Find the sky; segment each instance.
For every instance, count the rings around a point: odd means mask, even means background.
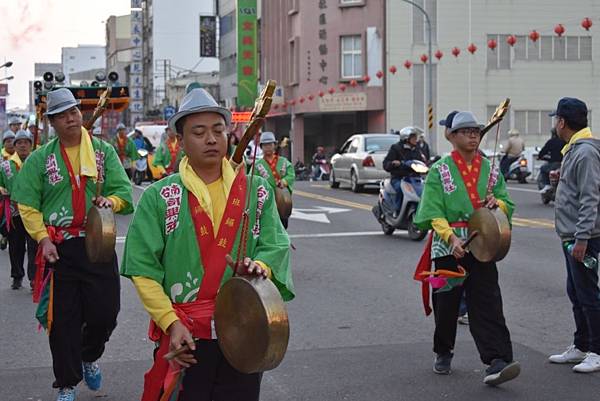
[[[0,0],[0,14],[2,21],[2,29],[0,29],[0,65],[8,61],[13,61],[13,67],[0,69],[0,79],[6,76],[14,76],[14,80],[6,81],[9,85],[9,95],[7,99],[7,109],[24,108],[28,105],[28,82],[34,78],[34,62],[61,62],[61,47],[73,47],[79,44],[94,44],[105,45],[105,21],[112,15],[124,15],[130,12],[131,0]]]

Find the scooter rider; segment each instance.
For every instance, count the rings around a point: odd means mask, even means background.
[[[323,146],[317,146],[316,151],[316,152],[312,157],[311,166],[312,164],[313,175],[312,179],[316,180],[319,178],[320,172],[320,166],[323,162],[327,160],[327,157],[325,153],[324,148]]]
[[[519,137],[520,133],[517,129],[514,128],[508,131],[509,138],[505,147],[505,154],[501,160],[500,165],[500,169],[502,173],[506,176],[511,165],[521,154],[525,150],[525,145],[523,139]]]
[[[426,159],[417,146],[419,135],[424,132],[418,127],[407,126],[400,130],[399,138],[399,142],[391,146],[383,162],[384,169],[390,173],[392,178],[391,183],[396,193],[396,211],[394,214],[394,218],[400,210],[402,205],[402,198],[401,183],[403,178],[412,175],[412,169],[402,162],[412,160],[418,160],[427,163]]]
[[[563,158],[561,151],[567,143],[560,138],[559,139],[555,128],[551,128],[551,138],[547,141],[538,154],[538,159],[547,161],[548,162],[540,167],[540,182],[542,186],[541,192],[544,192],[550,189],[550,184],[549,173],[553,170],[559,169]]]

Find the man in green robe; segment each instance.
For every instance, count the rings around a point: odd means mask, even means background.
[[[159,146],[154,154],[153,165],[161,170],[162,175],[165,176],[172,174],[178,171],[179,164],[184,154],[180,141],[174,129],[169,127],[165,130],[167,135],[165,139]]]
[[[415,273],[415,279],[423,282],[423,299],[427,315],[431,312],[429,305],[429,283],[436,289],[433,295],[433,307],[435,318],[434,349],[436,356],[434,372],[440,374],[449,374],[456,335],[459,306],[463,290],[465,291],[471,332],[478,348],[482,362],[488,365],[483,382],[489,385],[497,385],[517,377],[520,372],[520,364],[513,360],[511,339],[504,318],[496,264],[492,262],[484,263],[465,250],[463,245],[468,235],[467,224],[474,211],[481,207],[500,208],[510,220],[515,206],[507,192],[504,180],[497,167],[492,168],[490,161],[479,154],[482,126],[478,124],[473,114],[469,112],[458,112],[453,119],[448,136],[455,149],[451,154],[441,159],[432,166],[425,183],[424,190],[414,221],[421,229],[434,229]],[[431,277],[430,272],[432,259],[439,275]]]
[[[256,162],[255,168],[259,175],[265,179],[270,185],[273,192],[279,189],[287,190],[290,196],[292,195],[295,178],[295,171],[290,161],[276,152],[277,141],[273,132],[262,132],[260,139],[260,146],[264,156]],[[280,215],[283,226],[287,229],[289,217]]]
[[[129,178],[131,178],[132,174],[132,164],[134,161],[139,159],[139,157],[136,146],[132,139],[127,136],[127,130],[125,125],[121,123],[117,127],[117,134],[113,142],[113,146],[114,146],[118,156]]]
[[[75,399],[75,386],[83,379],[91,391],[100,389],[102,376],[97,363],[115,326],[120,304],[120,285],[116,254],[109,263],[91,263],[85,250],[85,222],[88,209],[93,205],[110,208],[116,213],[127,214],[133,212],[132,187],[113,147],[107,143],[91,137],[83,127],[82,115],[73,94],[65,87],[48,93],[46,115],[58,136],[31,154],[18,175],[12,195],[18,206],[25,228],[38,243],[37,266],[34,288],[34,302],[40,302],[37,315],[48,331],[55,378],[54,387],[59,388],[58,401],[71,401]],[[97,195],[97,181],[102,183],[101,195]]]
[[[35,257],[37,249],[37,242],[31,238],[26,231],[21,218],[18,212],[17,204],[11,200],[11,196],[16,178],[24,162],[31,153],[33,141],[33,137],[27,131],[21,130],[17,132],[14,140],[15,150],[14,154],[7,160],[0,163],[0,220],[3,215],[9,229],[8,231],[9,253],[11,268],[11,276],[13,280],[11,288],[15,290],[22,288],[22,281],[25,274],[24,267],[25,254],[27,254],[27,275],[33,290],[33,279],[35,275]]]
[[[259,399],[261,374],[244,374],[235,370],[225,359],[212,330],[213,316],[217,291],[234,273],[256,275],[272,280],[286,302],[295,297],[290,268],[289,239],[278,217],[273,195],[267,182],[260,177],[246,178],[244,165],[234,166],[227,160],[227,142],[226,129],[232,117],[228,109],[219,106],[204,89],[194,89],[185,96],[180,109],[168,123],[177,133],[186,155],[180,163],[179,172],[151,185],[142,195],[127,235],[121,273],[132,279],[144,306],[151,318],[150,338],[159,346],[153,367],[145,375],[143,401],[156,401],[163,399],[184,401],[205,400],[255,401]],[[182,382],[173,367],[162,358],[167,352],[181,350],[184,344],[189,349],[174,359],[177,365],[185,369]],[[246,207],[250,211],[247,227],[243,233],[242,212]],[[233,262],[241,247],[246,250],[241,261]]]

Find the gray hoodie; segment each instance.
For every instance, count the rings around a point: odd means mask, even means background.
[[[581,139],[572,144],[564,156],[561,168],[561,175],[556,194],[555,209],[555,223],[556,231],[562,240],[586,240],[593,238],[600,237],[600,139]]]

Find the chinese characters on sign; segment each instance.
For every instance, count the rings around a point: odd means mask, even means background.
[[[257,94],[257,4],[257,0],[237,0],[237,67],[238,85],[237,106],[244,107],[253,107]]]
[[[143,119],[143,61],[143,52],[142,48],[143,42],[143,15],[141,10],[142,4],[142,0],[131,0],[131,43],[132,63],[130,64],[129,87],[131,97],[129,106],[130,116],[130,125],[135,127],[135,123]]]
[[[329,96],[329,94],[319,98],[318,103],[320,111],[325,112],[348,111],[362,111],[367,109],[367,94],[363,92],[359,92],[357,93],[337,93]]]
[[[318,6],[320,11],[318,25],[319,23],[319,40],[321,41],[318,47],[318,51],[321,58],[320,62],[318,64],[321,70],[321,76],[319,82],[324,85],[328,85],[328,78],[326,70],[327,64],[326,58],[328,54],[327,41],[327,32],[326,28],[327,22],[326,12],[327,6],[327,0],[318,0]]]
[[[216,16],[200,16],[200,57],[217,57],[216,25]]]

